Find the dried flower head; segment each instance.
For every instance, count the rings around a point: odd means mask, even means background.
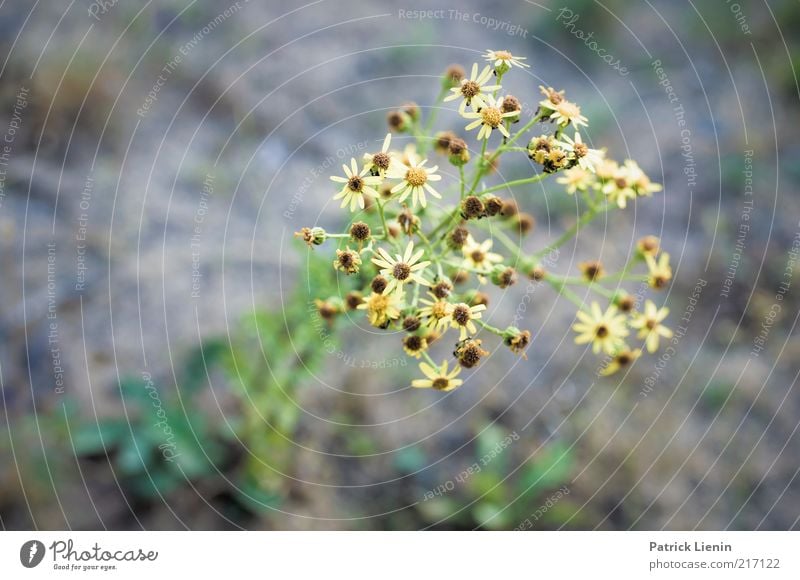
[[[483,203],[480,198],[474,195],[470,195],[463,199],[461,203],[461,216],[466,220],[483,218],[485,215],[485,208]]]
[[[333,263],[335,269],[343,272],[348,275],[358,273],[362,261],[358,253],[349,249],[342,250],[336,250],[336,259]]]
[[[508,346],[511,351],[527,359],[525,352],[531,341],[531,334],[528,330],[522,331],[515,327],[508,327],[503,335],[503,339],[506,346]]]
[[[498,215],[502,211],[504,204],[503,200],[496,196],[491,194],[484,197],[483,200],[485,207],[486,215],[492,217]]]
[[[498,265],[492,269],[491,279],[493,283],[499,287],[504,289],[509,287],[516,283],[517,279],[517,274],[515,269],[511,267],[506,267]]]
[[[458,64],[451,64],[445,71],[444,78],[444,83],[447,88],[459,87],[466,73],[463,67]]]
[[[326,233],[324,229],[319,227],[310,228],[308,227],[303,227],[299,232],[295,232],[294,236],[300,238],[310,247],[323,244],[326,238]]]
[[[361,243],[365,242],[369,240],[371,236],[371,230],[368,224],[359,221],[353,223],[350,228],[350,235],[351,239],[355,242]]]
[[[483,357],[490,353],[481,347],[482,341],[479,339],[474,339],[470,338],[459,342],[453,354],[457,358],[460,365],[465,368],[473,368],[480,362]]]

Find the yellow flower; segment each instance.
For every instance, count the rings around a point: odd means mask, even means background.
[[[614,172],[602,188],[603,193],[608,197],[611,202],[616,204],[621,209],[626,208],[628,199],[635,199],[637,195],[629,178],[628,168],[624,166],[617,166]]]
[[[633,160],[628,159],[624,162],[624,166],[627,172],[627,180],[628,180],[638,196],[650,196],[655,192],[661,191],[662,187],[660,184],[652,183],[648,177],[641,169],[637,163]]]
[[[463,380],[454,378],[462,371],[457,365],[452,371],[448,372],[448,363],[445,359],[440,367],[436,368],[426,363],[420,363],[419,367],[422,372],[427,378],[425,379],[416,379],[412,381],[411,386],[417,388],[431,388],[441,391],[450,391],[463,384]]]
[[[505,119],[517,116],[519,113],[515,111],[503,112],[502,107],[502,102],[497,100],[491,95],[485,96],[485,103],[479,112],[465,112],[461,115],[467,119],[474,119],[471,123],[466,126],[464,130],[470,130],[481,127],[477,135],[478,140],[489,138],[493,130],[498,130],[506,137],[511,136],[504,123]]]
[[[462,252],[464,256],[464,266],[488,273],[491,270],[494,263],[498,263],[504,261],[501,255],[489,251],[493,244],[493,240],[488,239],[481,243],[476,242],[470,235],[462,248]]]
[[[559,126],[565,127],[571,123],[576,128],[580,126],[588,126],[588,119],[582,115],[580,107],[574,103],[563,99],[560,103],[553,105],[553,111],[550,115],[550,118],[555,121]]]
[[[391,320],[399,319],[400,313],[397,296],[388,293],[378,294],[373,292],[365,301],[357,306],[357,310],[366,310],[370,324],[376,327],[385,328]]]
[[[451,315],[451,327],[460,329],[460,335],[459,340],[463,341],[470,335],[476,334],[477,329],[473,320],[482,318],[481,312],[486,310],[486,306],[482,304],[471,306],[464,303],[453,304]]]
[[[403,340],[403,350],[410,356],[416,358],[420,358],[423,352],[427,350],[428,346],[428,340],[424,337],[412,334],[407,336]]]
[[[391,133],[387,133],[380,151],[373,154],[368,153],[364,155],[364,160],[373,176],[385,177],[394,160],[389,151],[389,149],[391,142]]]
[[[495,69],[499,74],[503,74],[506,72],[513,66],[521,68],[527,68],[530,66],[520,61],[526,60],[526,57],[519,57],[514,55],[508,51],[504,50],[495,51],[493,50],[487,50],[483,58],[493,65]]]
[[[426,305],[420,309],[419,315],[426,318],[425,326],[437,332],[441,333],[445,332],[451,320],[453,306],[444,299],[439,299],[429,291],[428,295],[434,300],[421,299],[420,302]]]
[[[632,350],[626,347],[617,352],[609,364],[599,372],[601,375],[606,376],[613,374],[633,363],[633,362],[641,356],[641,349],[636,349]]]
[[[573,194],[577,191],[586,191],[594,182],[594,174],[580,167],[575,167],[568,170],[564,171],[562,177],[557,178],[557,182],[565,185],[568,194]]]
[[[580,133],[576,131],[573,139],[566,135],[562,136],[560,141],[556,141],[556,144],[574,157],[579,167],[587,171],[594,172],[595,166],[601,162],[603,158],[603,151],[589,148],[582,140]]]
[[[669,264],[669,254],[663,251],[657,261],[652,254],[645,254],[645,258],[649,272],[648,282],[650,286],[656,289],[661,289],[672,279],[672,270]]]
[[[383,247],[377,250],[378,257],[373,257],[372,262],[378,266],[382,275],[391,278],[383,294],[394,292],[399,295],[403,294],[403,286],[408,283],[413,282],[430,287],[430,283],[422,277],[422,272],[431,261],[418,262],[424,253],[423,249],[413,254],[414,243],[410,240],[402,257],[398,253],[394,259]]]
[[[387,177],[402,180],[390,190],[391,194],[399,193],[398,202],[402,203],[408,196],[412,194],[412,206],[416,207],[418,202],[423,208],[427,206],[425,191],[435,197],[441,199],[441,195],[428,182],[441,180],[441,175],[436,174],[438,166],[426,168],[427,159],[420,162],[414,152],[406,152],[408,164],[395,161],[388,170]]]
[[[500,88],[500,85],[488,85],[486,84],[492,76],[492,68],[487,65],[478,75],[478,63],[473,63],[470,77],[462,79],[459,86],[450,89],[452,94],[444,98],[444,103],[462,98],[463,99],[458,109],[460,113],[464,112],[467,106],[471,106],[474,112],[485,106],[487,94]]]
[[[669,310],[666,306],[658,309],[652,301],[649,300],[645,303],[644,312],[636,315],[631,322],[631,326],[639,330],[637,337],[641,339],[644,338],[648,352],[654,353],[658,348],[660,337],[672,338],[673,334],[671,330],[660,324],[669,314]]]
[[[369,167],[364,167],[359,174],[356,158],[352,158],[350,168],[345,165],[341,165],[346,177],[336,176],[331,176],[330,179],[335,182],[345,184],[342,190],[333,198],[334,200],[344,198],[340,207],[346,207],[349,202],[351,212],[355,210],[357,204],[363,210],[365,206],[364,195],[369,195],[373,197],[377,197],[378,193],[372,186],[381,184],[381,178],[374,176],[368,176],[369,171]]]
[[[593,351],[596,355],[601,351],[613,355],[621,347],[623,337],[628,336],[629,332],[626,326],[626,316],[618,314],[617,306],[610,305],[603,314],[597,301],[591,304],[591,314],[579,310],[576,315],[580,322],[573,325],[573,329],[580,334],[575,339],[575,344],[585,344],[591,342]]]

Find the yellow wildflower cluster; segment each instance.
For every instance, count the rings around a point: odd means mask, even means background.
[[[518,280],[518,271],[537,282],[545,283],[577,305],[576,344],[590,344],[594,353],[612,357],[602,372],[607,375],[633,363],[642,353],[633,340],[652,353],[671,332],[662,324],[669,311],[648,300],[640,313],[634,298],[620,289],[623,282],[636,280],[661,290],[672,277],[668,253],[661,252],[659,240],[651,236],[641,239],[632,259],[618,272],[608,274],[599,260],[581,262],[579,276],[558,275],[544,268],[543,257],[557,250],[598,214],[625,207],[636,199],[661,190],[632,159],[620,164],[608,158],[604,149],[590,148],[581,133],[589,124],[578,105],[566,99],[564,91],[542,86],[538,108],[517,131],[514,127],[526,114],[518,98],[503,91],[502,78],[513,71],[522,72],[530,66],[506,50],[488,50],[484,56],[488,64],[472,64],[469,76],[459,65],[450,66],[443,76],[439,101],[457,104],[455,113],[465,121],[463,137],[453,130],[433,131],[438,106],[431,107],[426,119],[416,103],[406,103],[387,116],[390,132],[382,139],[380,148],[342,166],[342,173],[330,178],[341,187],[332,197],[354,216],[345,233],[329,233],[318,227],[303,228],[297,235],[311,247],[338,240],[332,271],[345,278],[340,281],[346,296],[316,300],[321,315],[332,324],[345,311],[363,312],[373,327],[403,331],[401,346],[407,355],[419,359],[422,378],[413,380],[411,386],[448,392],[463,384],[457,377],[463,368],[473,368],[490,352],[484,349],[484,334],[496,334],[510,351],[524,357],[532,340],[532,332],[512,326],[497,328],[484,319],[490,298],[485,287],[508,288]],[[574,227],[538,251],[527,251],[518,240],[535,227],[535,217],[522,211],[513,198],[502,198],[497,193],[543,180],[555,172],[567,193],[580,195],[585,208]],[[523,153],[541,169],[526,178],[487,187],[486,180],[495,172],[501,156]],[[584,303],[571,289],[573,285],[585,285],[609,301],[605,308],[598,302]],[[453,330],[448,349],[456,363],[435,363],[430,353]],[[634,266],[645,264],[647,273],[632,274]],[[458,178],[442,186],[443,177],[457,173]],[[454,170],[439,172],[441,163],[450,164]],[[467,143],[469,134],[478,142],[474,148]],[[524,136],[526,146],[516,145]],[[392,145],[402,139],[401,149]]]

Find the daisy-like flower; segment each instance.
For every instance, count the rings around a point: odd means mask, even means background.
[[[597,189],[602,189],[602,186],[609,180],[613,179],[619,170],[619,166],[617,162],[611,159],[605,158],[605,152],[601,150],[602,158],[595,166],[595,174],[600,181],[596,184]]]
[[[580,107],[574,103],[564,100],[555,105],[549,117],[556,122],[559,126],[565,127],[571,123],[575,127],[584,126],[588,126],[588,119],[582,115]]]
[[[486,95],[484,105],[479,112],[463,112],[462,116],[467,119],[473,119],[473,121],[465,127],[465,130],[471,130],[481,126],[477,136],[478,141],[489,138],[493,130],[498,130],[506,137],[511,136],[504,124],[505,119],[518,116],[518,112],[514,111],[504,112],[502,108],[502,101],[496,100],[492,95]]]
[[[385,328],[391,320],[394,320],[400,317],[399,301],[396,295],[388,293],[378,294],[373,292],[365,301],[357,306],[357,310],[366,310],[370,324],[379,328]]]
[[[672,279],[672,270],[669,264],[669,253],[663,252],[657,259],[651,254],[645,254],[645,258],[649,271],[648,282],[651,287],[655,289],[661,289]]]
[[[614,355],[622,345],[624,337],[628,336],[629,332],[626,326],[626,316],[619,314],[616,306],[610,305],[604,313],[597,302],[592,302],[590,314],[579,310],[576,315],[579,320],[572,328],[578,333],[574,343],[581,344],[592,343],[592,350],[596,354],[602,351],[610,355]]]
[[[595,172],[595,167],[603,158],[602,150],[590,149],[582,140],[580,133],[576,131],[574,139],[571,139],[568,135],[563,135],[558,143],[559,146],[574,157],[579,167],[585,170]]]
[[[441,333],[445,332],[449,325],[452,318],[453,305],[443,298],[438,298],[433,294],[429,292],[428,294],[433,300],[420,299],[420,302],[425,305],[421,308],[419,313],[421,317],[425,318],[425,326],[437,332]]]
[[[424,249],[414,253],[414,242],[410,240],[402,257],[398,253],[394,259],[384,248],[377,249],[377,257],[372,257],[372,262],[380,268],[380,274],[390,279],[383,293],[388,294],[393,292],[399,295],[403,294],[405,284],[413,282],[426,286],[431,286],[429,282],[422,277],[422,271],[432,262],[428,261],[418,262],[424,253]]]
[[[644,312],[637,315],[630,323],[632,327],[639,330],[637,337],[640,339],[644,339],[648,352],[653,353],[658,349],[660,337],[672,338],[673,332],[669,329],[660,323],[669,315],[669,309],[666,307],[658,308],[651,300],[645,302]]]
[[[378,192],[372,187],[378,185],[382,182],[380,177],[368,175],[370,171],[370,167],[364,167],[359,173],[356,158],[352,158],[350,168],[346,165],[341,165],[346,177],[336,176],[331,176],[330,179],[335,182],[345,184],[341,191],[333,198],[335,200],[344,198],[341,204],[342,208],[349,204],[351,213],[358,206],[363,210],[365,207],[365,194],[377,198]]]
[[[522,62],[527,58],[515,56],[510,52],[505,50],[487,50],[487,51],[483,58],[493,65],[497,74],[503,74],[506,72],[513,66],[521,68],[529,68],[530,65]]]
[[[611,202],[616,204],[621,209],[626,208],[628,199],[632,200],[636,198],[636,193],[629,178],[628,169],[624,166],[617,166],[617,167],[611,178],[606,181],[602,188],[603,192]]]
[[[382,178],[385,177],[393,161],[392,155],[390,154],[389,149],[391,142],[391,133],[387,133],[380,151],[373,154],[368,153],[364,155],[364,161],[369,168],[371,174]]]
[[[622,369],[631,365],[634,361],[640,357],[641,353],[641,349],[630,349],[626,347],[616,353],[610,363],[609,363],[599,372],[603,376],[607,376],[615,373]]]
[[[403,340],[403,350],[410,356],[416,358],[420,358],[423,352],[427,350],[428,346],[428,342],[426,338],[418,335],[408,335]]]
[[[464,112],[467,106],[471,106],[473,110],[478,110],[485,106],[485,100],[489,93],[499,89],[500,85],[487,85],[487,83],[492,76],[492,68],[487,65],[478,75],[478,63],[473,63],[470,77],[462,79],[459,86],[450,89],[451,94],[444,98],[444,102],[456,100],[460,98],[463,99],[458,109],[460,113]]]
[[[568,170],[564,171],[562,177],[557,178],[557,182],[565,185],[568,194],[573,194],[577,191],[587,191],[590,186],[594,183],[595,177],[593,173],[580,167],[575,167]]]
[[[428,182],[440,181],[442,177],[436,173],[438,166],[426,168],[427,159],[421,161],[415,153],[406,155],[408,164],[395,161],[390,167],[387,176],[394,179],[401,179],[400,183],[390,189],[391,194],[399,193],[398,202],[402,203],[408,196],[412,195],[412,206],[416,207],[418,202],[423,208],[427,206],[425,191],[435,197],[441,199],[441,195]]]
[[[463,384],[463,380],[454,378],[462,371],[457,365],[453,370],[448,372],[448,362],[444,360],[441,366],[436,368],[426,363],[420,363],[419,368],[426,377],[426,379],[416,379],[412,381],[411,386],[417,388],[431,388],[441,391],[450,391],[458,387]]]
[[[462,252],[464,256],[464,265],[474,269],[488,273],[492,268],[494,263],[499,263],[503,261],[503,257],[496,253],[490,252],[494,240],[488,239],[480,243],[476,242],[470,234],[462,248]]]
[[[624,167],[627,173],[627,179],[638,196],[652,196],[653,193],[661,191],[662,187],[660,184],[652,183],[648,177],[635,161],[629,159],[624,162]]]
[[[486,306],[482,304],[471,306],[464,303],[453,304],[451,316],[451,327],[460,329],[460,335],[459,340],[463,342],[469,335],[473,335],[477,333],[477,329],[473,320],[482,318],[481,312],[486,310]]]

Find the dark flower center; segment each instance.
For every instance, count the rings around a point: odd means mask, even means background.
[[[360,176],[354,175],[349,179],[347,184],[349,189],[354,192],[360,192],[363,187],[363,181]]]
[[[596,336],[599,338],[604,338],[608,336],[610,332],[607,326],[603,325],[601,325],[597,327],[596,332]]]
[[[408,279],[411,273],[411,267],[407,264],[400,262],[394,265],[392,273],[395,279],[402,281]]]

